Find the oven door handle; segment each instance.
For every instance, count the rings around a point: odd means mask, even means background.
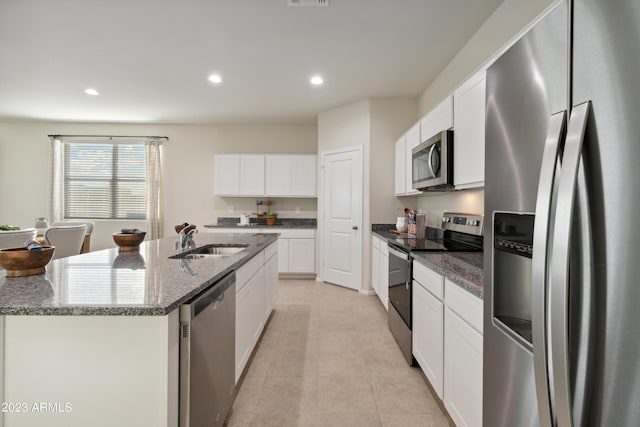
[[[389,253],[397,257],[406,261],[410,261],[410,257],[408,253],[397,250],[394,246],[388,245],[388,247]]]

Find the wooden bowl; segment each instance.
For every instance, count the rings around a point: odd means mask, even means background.
[[[139,246],[143,241],[145,237],[146,233],[138,234],[113,233],[113,239],[115,243],[119,246],[119,251],[132,251],[139,250]]]
[[[55,250],[55,246],[43,246],[44,251],[36,252],[31,252],[23,247],[0,249],[0,267],[4,268],[7,273],[7,277],[20,277],[45,273],[45,266],[50,262]]]

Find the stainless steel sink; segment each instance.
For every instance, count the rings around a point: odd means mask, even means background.
[[[185,252],[171,256],[172,259],[207,259],[224,258],[238,253],[247,248],[248,245],[238,245],[216,244],[211,244],[203,246]]]

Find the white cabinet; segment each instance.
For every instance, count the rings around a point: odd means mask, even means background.
[[[317,197],[316,185],[317,155],[297,155],[293,154],[273,155],[249,154],[221,154],[215,156],[215,188],[217,196],[248,197],[260,197],[264,196],[283,197]]]
[[[400,196],[421,194],[418,190],[413,190],[412,185],[412,149],[420,143],[420,123],[417,122],[404,134],[396,141],[395,150],[395,195]]]
[[[265,251],[265,305],[265,319],[268,318],[277,301],[278,293],[278,256],[277,243],[272,243]]]
[[[264,155],[240,155],[240,195],[247,196],[259,196],[264,195],[265,189],[264,183],[265,159]]]
[[[215,187],[216,195],[222,196],[225,195],[238,195],[240,192],[240,155],[234,154],[215,155]]]
[[[262,332],[275,303],[278,294],[277,259],[277,247],[275,242],[247,262],[236,271],[236,311],[235,350],[235,378],[236,384],[244,370]]]
[[[278,261],[278,269],[280,273],[301,274],[315,274],[315,230],[311,229],[278,229],[281,234],[278,240],[278,250],[279,254]]]
[[[264,155],[253,155],[224,154],[215,156],[215,185],[216,195],[221,196],[259,196],[264,194]]]
[[[453,105],[453,96],[449,95],[432,110],[423,117],[420,121],[420,142],[426,141],[437,133],[451,128],[454,126]]]
[[[380,289],[379,297],[385,309],[388,310],[388,304],[389,268],[389,260],[388,247],[386,242],[382,239],[380,246],[380,261],[379,265]]]
[[[405,158],[406,156],[405,165],[406,165],[405,176],[406,181],[405,186],[406,190],[405,191],[408,195],[421,193],[419,191],[413,189],[412,149],[419,145],[421,141],[420,122],[416,122],[406,133],[406,145]]]
[[[458,188],[482,187],[484,183],[484,148],[485,124],[486,72],[482,69],[464,82],[454,93],[454,116],[455,124],[454,147],[454,185]]]
[[[443,399],[444,381],[444,306],[442,299],[443,277],[418,263],[414,262],[413,301],[413,319],[412,352],[417,361],[439,398]],[[436,294],[429,291],[435,290]],[[439,296],[437,290],[441,291]]]
[[[404,134],[396,141],[395,148],[395,195],[406,195],[406,135]]]
[[[278,196],[283,197],[316,197],[316,170],[317,156],[313,155],[266,155],[266,182],[265,195],[274,197]]]
[[[372,236],[372,245],[371,278],[371,282],[372,288],[377,295],[381,294],[380,293],[380,281],[379,277],[380,275],[380,270],[379,266],[380,262],[380,251],[379,249],[380,239],[375,236]]]
[[[372,271],[372,288],[378,296],[384,307],[388,310],[388,247],[386,241],[374,235],[372,237],[372,261],[371,265]]]
[[[209,227],[204,229],[207,233],[233,234],[237,233],[241,234],[250,233],[280,233],[277,243],[278,251],[278,257],[277,264],[279,273],[289,274],[291,276],[302,276],[306,277],[315,275],[315,237],[316,229],[300,229],[274,228],[266,227],[262,228],[248,227],[244,228],[240,227],[232,228]]]
[[[482,318],[482,300],[461,289],[446,279],[445,284],[445,312],[444,316],[445,330],[444,365],[444,405],[457,426],[482,426],[482,379],[483,357]]]

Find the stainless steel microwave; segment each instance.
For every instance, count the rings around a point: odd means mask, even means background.
[[[449,130],[440,132],[417,146],[412,151],[412,188],[421,191],[440,191],[453,189],[453,131]]]

